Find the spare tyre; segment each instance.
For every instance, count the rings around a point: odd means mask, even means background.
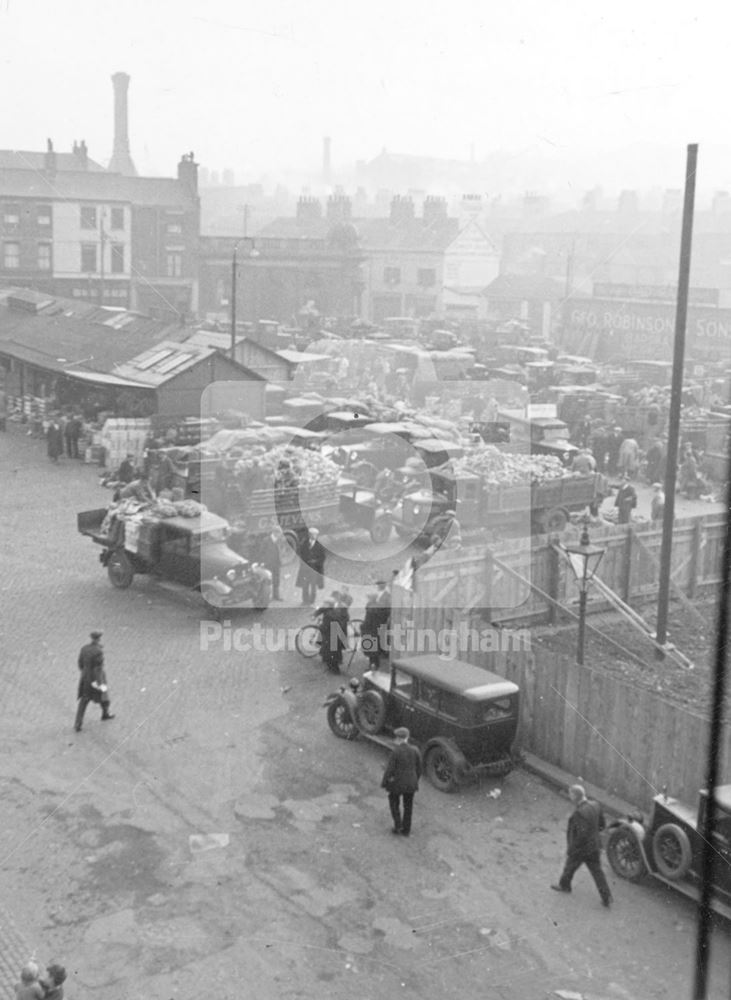
[[[379,733],[383,727],[386,715],[386,708],[383,698],[377,691],[368,690],[361,695],[356,711],[356,717],[358,725],[363,732],[372,735]]]

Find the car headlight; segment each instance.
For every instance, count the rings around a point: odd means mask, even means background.
[[[230,581],[231,581],[235,580],[236,574],[236,569],[232,568],[232,569],[228,570],[226,574],[226,578]]]
[[[414,516],[415,516],[419,515],[420,511],[420,507],[418,505],[414,505],[412,509],[412,512]]]

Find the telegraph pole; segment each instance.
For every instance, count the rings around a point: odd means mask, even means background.
[[[667,640],[667,627],[671,574],[671,561],[680,423],[690,268],[698,145],[690,144],[687,148],[686,172],[675,324],[673,364],[668,432],[665,484],[665,501],[660,562],[656,638],[656,658],[664,659],[663,647]]]
[[[236,304],[237,282],[237,257],[238,241],[234,246],[232,260],[231,287],[231,309],[230,344],[231,358],[235,360],[236,332]]]

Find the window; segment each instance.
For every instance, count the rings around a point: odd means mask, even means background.
[[[124,209],[117,207],[111,207],[111,215],[110,228],[113,230],[124,230],[125,227],[124,222]]]
[[[463,705],[463,700],[458,695],[451,692],[442,691],[440,706],[442,715],[450,719],[455,720],[460,719],[461,709]]]
[[[6,227],[17,227],[20,222],[20,211],[17,205],[7,204],[4,209],[4,223]]]
[[[96,207],[90,206],[82,206],[80,210],[80,227],[83,229],[96,229],[97,223],[97,212]]]
[[[394,669],[393,680],[393,690],[409,698],[411,697],[413,682],[413,676],[398,669]]]
[[[51,244],[47,243],[38,243],[38,254],[37,263],[40,270],[51,270]]]
[[[167,277],[182,277],[182,253],[176,252],[168,252],[166,256],[166,261],[167,265],[166,270]]]
[[[46,227],[52,225],[52,218],[51,207],[48,205],[39,205],[37,208],[37,213],[36,220],[38,226]]]
[[[420,287],[433,287],[436,283],[436,271],[432,268],[419,268],[417,271],[417,282]]]
[[[17,269],[20,265],[20,247],[19,243],[11,242],[6,242],[4,245],[4,255],[3,264],[6,269]]]
[[[168,223],[166,227],[167,234],[176,235],[182,234],[182,226],[178,223]]]
[[[384,282],[389,285],[396,285],[400,283],[401,279],[401,270],[397,267],[384,267]]]
[[[116,274],[124,273],[125,267],[125,249],[124,244],[118,243],[111,243],[111,273]]]
[[[440,692],[438,688],[420,679],[418,686],[417,692],[415,700],[427,706],[434,711],[437,711],[439,706],[439,698]]]
[[[97,248],[96,244],[81,244],[81,271],[85,273],[92,273],[97,271]]]

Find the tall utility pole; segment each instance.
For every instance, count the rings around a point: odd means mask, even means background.
[[[671,562],[680,421],[689,284],[698,144],[692,144],[687,147],[686,177],[681,239],[678,288],[675,323],[673,365],[669,416],[665,484],[665,501],[660,562],[656,638],[656,658],[661,659],[665,656],[661,648],[666,642],[671,573]]]
[[[100,286],[99,295],[100,305],[104,306],[105,255],[105,242],[104,219],[104,209],[100,207],[100,222],[99,226],[100,236]]]
[[[235,360],[236,332],[236,305],[237,283],[237,256],[238,242],[234,246],[232,260],[231,287],[231,311],[230,344],[231,358]]]

